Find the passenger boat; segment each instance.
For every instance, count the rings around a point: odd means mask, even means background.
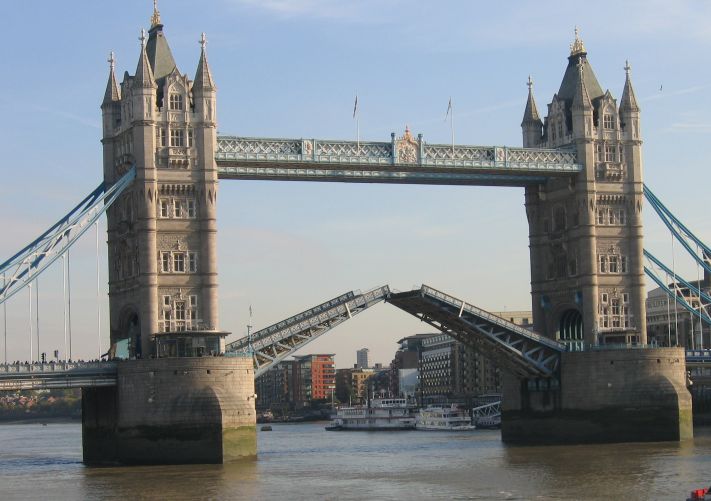
[[[400,430],[411,430],[415,428],[416,419],[413,413],[413,408],[409,406],[406,399],[396,398],[377,398],[369,401],[367,405],[351,406],[343,406],[338,408],[336,416],[325,430],[332,431],[338,431],[357,430],[361,431]]]
[[[416,427],[419,430],[463,431],[476,429],[471,420],[466,409],[461,408],[454,404],[450,406],[429,406],[420,410],[417,418]]]

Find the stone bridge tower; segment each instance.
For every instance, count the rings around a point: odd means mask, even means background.
[[[218,179],[215,161],[216,133],[216,88],[207,62],[204,33],[200,42],[202,48],[194,81],[179,72],[166,39],[158,10],[154,10],[148,37],[142,32],[140,53],[135,75],[125,74],[119,87],[115,76],[113,54],[110,60],[111,68],[102,107],[103,125],[104,179],[110,185],[134,164],[137,173],[135,182],[108,211],[108,247],[111,344],[127,339],[131,356],[146,358],[155,352],[153,340],[157,332],[218,331],[218,315],[216,255],[216,203]]]
[[[642,221],[643,186],[639,108],[630,79],[630,66],[625,65],[626,79],[619,107],[609,90],[603,91],[588,61],[586,49],[576,30],[566,70],[560,88],[549,105],[545,119],[541,120],[533,97],[532,84],[529,78],[529,94],[522,125],[524,147],[573,148],[585,169],[573,179],[550,179],[546,184],[527,187],[525,197],[529,227],[533,316],[535,330],[579,348],[583,346],[610,343],[646,343],[646,332]]]

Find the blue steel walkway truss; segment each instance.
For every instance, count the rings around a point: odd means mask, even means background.
[[[574,175],[582,171],[582,165],[578,164],[575,152],[570,150],[427,144],[419,138],[395,139],[394,133],[391,142],[366,142],[311,139],[280,139],[219,136],[217,142],[216,162],[220,179],[232,179],[382,183],[520,186],[546,182],[548,178]]]
[[[486,356],[495,361],[503,368],[511,371],[521,378],[555,377],[560,363],[560,354],[567,350],[562,344],[534,333],[454,297],[425,285],[420,288],[412,291],[391,294],[387,301],[468,346],[476,348]]]

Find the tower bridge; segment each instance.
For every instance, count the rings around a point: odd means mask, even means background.
[[[560,87],[550,101],[547,116],[540,116],[530,80],[522,123],[523,147],[430,144],[408,129],[384,142],[238,137],[217,134],[217,89],[208,61],[204,34],[194,79],[180,72],[172,55],[157,8],[147,35],[142,35],[136,70],[118,81],[112,56],[102,105],[103,193],[114,188],[106,202],[95,197],[66,225],[58,224],[3,265],[2,271],[14,266],[14,276],[0,291],[1,302],[47,267],[45,258],[65,251],[75,239],[72,232],[106,212],[109,274],[110,338],[113,356],[125,348],[128,360],[90,367],[37,368],[0,371],[1,384],[57,384],[60,379],[83,386],[83,425],[84,459],[87,463],[221,462],[256,453],[254,375],[382,299],[495,359],[506,373],[502,411],[502,440],[515,443],[539,443],[685,439],[691,435],[691,401],[686,386],[685,354],[682,348],[648,348],[646,335],[642,214],[644,195],[640,113],[627,64],[620,102],[600,86],[577,32]],[[534,332],[524,330],[463,301],[428,286],[397,294],[385,286],[361,294],[354,290],[227,345],[218,319],[217,206],[219,181],[243,179],[340,182],[504,186],[524,187],[528,226]]]

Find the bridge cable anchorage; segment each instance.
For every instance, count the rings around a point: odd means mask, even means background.
[[[390,295],[387,301],[470,347],[474,347],[520,377],[526,378],[531,377],[556,378],[560,362],[560,354],[568,349],[561,343],[549,339],[426,285],[422,285],[420,289]]]
[[[70,248],[76,240],[82,236],[104,213],[133,180],[136,175],[135,165],[111,186],[107,187],[103,182],[77,205],[41,235],[10,258],[0,265],[0,273],[7,273],[8,279],[0,291],[0,303],[3,303],[23,288],[29,285],[30,281],[45,270]]]
[[[348,292],[288,318],[227,344],[225,349],[226,353],[242,353],[252,355],[256,377],[315,339],[359,313],[385,299],[390,293],[390,288],[386,285],[363,292],[354,291]]]

